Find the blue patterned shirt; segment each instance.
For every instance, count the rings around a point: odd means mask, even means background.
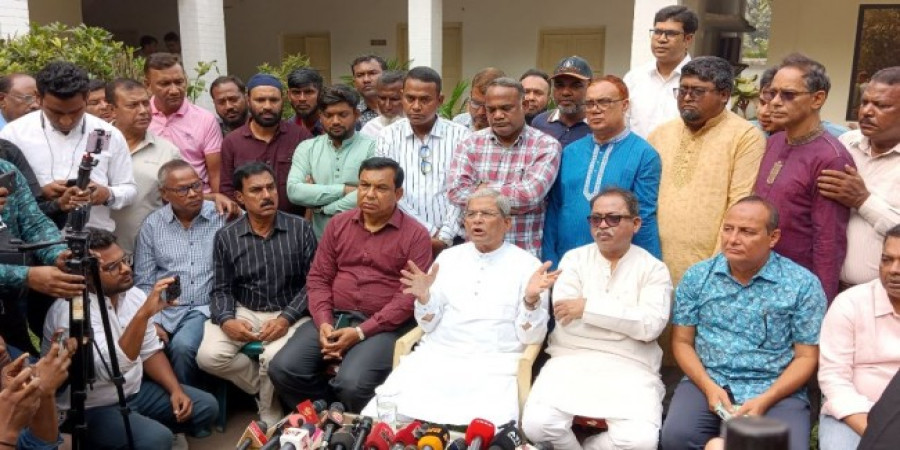
[[[154,322],[158,323],[169,332],[173,332],[186,313],[196,308],[209,318],[210,293],[213,285],[213,247],[215,234],[225,223],[225,218],[217,213],[213,202],[205,200],[199,214],[187,230],[175,216],[171,205],[167,204],[148,215],[140,229],[135,250],[135,282],[137,287],[148,294],[159,279],[180,274],[182,287],[182,294],[179,300],[179,306],[166,308],[154,317]]]
[[[794,358],[794,344],[818,345],[819,333],[826,307],[825,295],[819,281],[811,272],[777,253],[771,251],[769,259],[746,287],[731,276],[726,258],[720,253],[689,268],[677,289],[673,321],[675,325],[696,327],[695,349],[709,376],[721,387],[729,386],[738,404],[765,393]],[[805,389],[801,388],[792,396],[806,400]]]

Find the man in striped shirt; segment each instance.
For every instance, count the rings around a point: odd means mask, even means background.
[[[267,423],[274,423],[280,419],[283,412],[274,395],[274,388],[268,376],[269,362],[288,340],[300,324],[308,320],[306,279],[316,248],[316,240],[311,226],[306,220],[277,210],[278,196],[273,169],[262,162],[251,162],[237,169],[233,177],[236,200],[244,206],[247,214],[218,231],[215,238],[213,257],[215,276],[210,302],[210,321],[206,322],[203,339],[196,360],[203,370],[230,381],[249,394],[259,394],[259,415]],[[239,351],[246,343],[261,341],[264,349],[257,364]]]
[[[440,75],[431,68],[422,66],[411,69],[404,79],[402,99],[405,117],[382,131],[377,144],[377,154],[396,160],[407,175],[407,192],[399,201],[400,207],[427,229],[431,237],[433,255],[452,245],[454,240],[460,233],[460,209],[447,198],[446,180],[454,152],[460,142],[472,134],[463,126],[439,117],[438,110],[443,101]]]
[[[518,81],[504,77],[489,83],[486,93],[487,115],[490,127],[479,131],[462,141],[455,154],[447,180],[449,200],[462,208],[467,200],[477,189],[484,187],[492,188],[510,199],[512,210],[512,229],[506,236],[507,240],[540,257],[545,208],[544,200],[558,173],[561,151],[559,141],[525,124],[525,115],[523,107],[524,89]]]

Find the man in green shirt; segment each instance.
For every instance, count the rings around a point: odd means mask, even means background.
[[[335,214],[355,208],[357,200],[358,171],[361,163],[375,153],[375,140],[355,132],[355,125],[360,112],[355,108],[360,99],[357,93],[345,85],[336,85],[325,89],[320,97],[318,106],[320,119],[326,133],[300,143],[293,155],[292,165],[287,182],[288,197],[292,203],[303,206],[312,211],[312,225],[317,238],[321,238],[326,224]]]

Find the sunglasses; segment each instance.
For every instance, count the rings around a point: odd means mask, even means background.
[[[592,227],[599,227],[605,220],[609,227],[614,227],[618,226],[621,222],[623,218],[630,218],[635,217],[630,215],[612,214],[592,214],[586,217],[588,221]]]
[[[423,175],[429,174],[432,170],[432,163],[430,162],[431,150],[428,145],[423,144],[419,150],[419,155],[421,159],[420,166],[420,170]]]
[[[813,94],[809,91],[793,91],[773,89],[768,89],[760,92],[760,97],[763,101],[768,102],[773,101],[776,97],[780,97],[784,102],[793,102],[798,96],[802,95]]]

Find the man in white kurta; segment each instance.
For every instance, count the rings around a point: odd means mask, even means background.
[[[516,377],[518,362],[527,344],[540,344],[546,334],[548,317],[548,297],[546,290],[556,278],[558,272],[547,272],[550,263],[544,265],[527,251],[503,241],[510,224],[509,201],[494,190],[484,189],[474,193],[465,210],[465,225],[470,242],[443,251],[435,261],[429,274],[425,274],[411,264],[402,281],[416,298],[414,316],[425,334],[416,350],[404,358],[376,393],[396,393],[397,414],[434,423],[468,425],[473,418],[482,417],[498,425],[519,418]],[[374,399],[362,414],[374,410]]]
[[[631,238],[640,226],[638,202],[631,192],[615,188],[602,191],[593,199],[589,219],[595,242],[566,252],[559,265],[561,273],[553,291],[553,306],[557,324],[550,336],[547,351],[551,357],[536,380],[524,409],[522,427],[530,440],[550,442],[556,450],[595,449],[656,449],[662,414],[662,400],[665,391],[659,374],[662,352],[656,340],[667,323],[673,290],[669,273],[665,265],[642,248],[631,245]],[[570,430],[574,416],[605,419],[608,425],[608,432],[586,438],[582,447]]]

